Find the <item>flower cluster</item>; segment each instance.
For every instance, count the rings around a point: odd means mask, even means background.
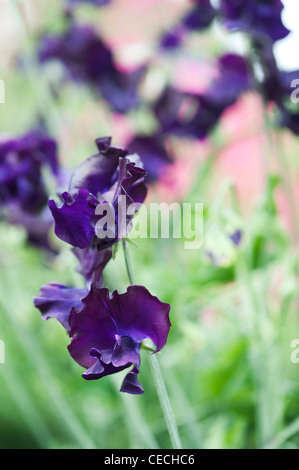
[[[209,27],[215,18],[219,21],[231,32],[238,31],[244,32],[251,37],[257,38],[268,41],[275,42],[286,37],[290,31],[283,24],[281,18],[283,7],[281,0],[262,0],[258,1],[244,0],[220,0],[217,8],[213,7],[210,0],[192,0],[193,4],[188,11],[174,29],[163,36],[161,42],[162,48],[167,49],[178,47],[182,43],[184,36],[190,31],[202,31]]]
[[[23,226],[26,230],[28,237],[28,241],[36,245],[49,248],[48,239],[48,231],[52,225],[52,221],[47,207],[48,197],[48,193],[43,172],[44,168],[47,167],[56,179],[59,171],[57,151],[57,144],[51,137],[37,130],[33,130],[17,138],[3,138],[0,142],[0,206],[3,217],[9,223]]]
[[[253,56],[259,64],[259,72],[262,71],[262,76],[255,74],[255,68],[246,67],[242,66],[243,73],[237,64],[238,73],[227,75],[227,79],[221,80],[208,92],[208,96],[192,96],[192,103],[200,103],[198,110],[190,121],[183,119],[184,125],[173,118],[179,111],[187,95],[168,87],[155,107],[160,124],[170,130],[181,135],[194,135],[199,138],[205,137],[214,127],[224,109],[235,101],[237,97],[250,87],[262,95],[265,103],[275,103],[279,115],[278,126],[289,128],[295,134],[299,135],[299,112],[297,108],[293,109],[290,105],[291,85],[293,78],[298,78],[298,70],[287,72],[279,70],[274,54],[273,49],[276,42],[286,37],[290,32],[284,25],[282,21],[283,3],[279,0],[263,0],[256,2],[245,0],[221,0],[217,8],[213,7],[209,0],[194,0],[191,9],[172,30],[164,35],[160,42],[161,47],[166,50],[173,49],[181,46],[185,37],[189,31],[200,32],[209,27],[214,20],[218,20],[229,32],[243,32],[247,37],[251,52],[247,62],[251,62]],[[221,57],[219,63],[219,70],[221,75],[223,65]],[[190,102],[190,93],[187,98]],[[240,64],[242,59],[238,59]]]
[[[110,137],[96,139],[98,152],[85,160],[74,172],[70,181],[68,191],[62,194],[63,205],[59,208],[53,200],[48,201],[55,223],[55,232],[58,237],[72,246],[73,253],[79,261],[78,269],[85,281],[85,288],[67,287],[63,285],[52,283],[42,287],[38,296],[34,298],[34,304],[42,312],[42,319],[55,318],[64,326],[70,336],[69,353],[76,362],[87,370],[82,375],[87,380],[97,379],[132,367],[123,380],[121,391],[133,394],[144,393],[138,378],[140,366],[140,349],[144,339],[150,339],[156,347],[155,353],[159,351],[165,346],[170,326],[169,316],[170,306],[149,293],[147,289],[140,285],[130,285],[125,293],[121,294],[116,291],[112,293],[102,286],[103,270],[112,257],[112,245],[126,237],[131,227],[134,214],[146,197],[145,170],[137,165],[139,160],[137,155],[130,155],[127,150],[112,146]],[[115,237],[98,238],[95,223],[103,218],[103,214],[99,215],[97,208],[108,203],[114,208],[115,219],[108,221],[114,227],[106,227],[108,235],[117,226]],[[125,218],[124,228],[119,229],[121,209],[126,213],[129,206],[133,208]]]
[[[252,83],[249,65],[245,58],[235,54],[227,54],[219,58],[217,65],[219,75],[205,93],[194,94],[181,92],[172,87],[167,87],[154,105],[154,111],[159,123],[162,132],[165,134],[169,133],[184,136],[194,137],[200,139],[206,138],[218,122],[225,109],[235,103],[242,93],[252,88]]]
[[[139,105],[138,88],[145,71],[145,67],[141,67],[129,72],[121,70],[115,63],[112,52],[107,45],[99,36],[93,27],[88,25],[76,24],[72,19],[66,30],[61,34],[48,34],[41,38],[38,53],[39,63],[44,64],[50,61],[58,61],[63,65],[70,78],[76,82],[83,83],[89,86],[106,101],[108,102],[112,110],[123,114]]]

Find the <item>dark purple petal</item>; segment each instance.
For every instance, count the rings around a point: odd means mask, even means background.
[[[129,364],[134,364],[139,367],[140,363],[140,344],[136,343],[128,336],[123,336],[115,335],[116,341],[113,352],[111,358],[111,362],[115,367],[119,367],[126,366]]]
[[[101,6],[104,5],[109,4],[111,0],[67,0],[71,3],[89,3],[97,6]]]
[[[48,165],[56,176],[58,171],[57,146],[54,140],[42,133],[36,131],[32,131],[24,135],[13,139],[3,139],[0,143],[0,204],[3,205],[13,203],[19,206],[20,209],[32,214],[38,214],[46,204],[48,199],[42,171],[45,165]]]
[[[210,0],[195,0],[195,6],[187,13],[183,19],[182,24],[188,29],[193,30],[197,30],[199,31],[209,27],[216,15],[216,11],[211,5]]]
[[[110,189],[117,179],[117,171],[120,158],[125,156],[129,153],[127,150],[113,146],[111,146],[111,137],[105,137],[96,140],[99,152],[83,161],[74,172],[71,179],[69,187],[69,192],[72,194],[81,189],[86,189],[95,196]]]
[[[230,53],[222,56],[218,59],[219,76],[212,84],[208,91],[207,95],[212,102],[217,103],[221,106],[226,107],[234,103],[238,99],[240,95],[253,87],[253,82],[248,61],[243,57],[239,55]]]
[[[102,283],[102,272],[106,265],[112,257],[112,248],[106,248],[105,250],[99,251],[96,248],[96,246],[90,246],[84,249],[76,248],[71,249],[79,261],[79,265],[77,269],[85,278],[87,285],[89,285],[93,282],[97,282],[98,288]]]
[[[153,341],[156,347],[156,352],[162,349],[166,343],[169,330],[171,325],[169,319],[170,304],[163,303],[156,297],[151,295],[145,287],[138,285],[133,285],[128,287],[126,293],[120,294],[116,291],[113,292],[109,305],[110,315],[114,320],[118,327],[118,333],[120,336],[129,335],[137,344],[148,338]]]
[[[205,139],[208,135],[217,124],[224,110],[236,102],[242,93],[246,92],[253,87],[253,80],[250,71],[249,65],[246,59],[236,54],[226,54],[217,61],[218,76],[212,83],[205,93],[195,94],[181,92],[168,86],[154,105],[153,109],[160,124],[162,132],[185,136],[195,137],[199,139]]]
[[[182,34],[179,28],[178,28],[164,34],[160,40],[160,46],[162,49],[169,50],[177,49],[182,43]]]
[[[163,168],[173,162],[165,147],[163,141],[159,135],[148,136],[144,135],[137,135],[129,142],[127,146],[128,150],[132,153],[136,152],[140,157],[144,165],[145,170],[147,171],[147,175],[146,179],[150,181],[157,179],[160,175]]]
[[[221,0],[220,12],[228,29],[233,30],[239,30],[244,31],[255,37],[262,39],[264,37],[268,38],[274,42],[284,38],[289,34],[289,30],[283,25],[281,18],[282,11],[284,7],[281,0],[262,0],[258,1],[244,0]]]
[[[42,314],[41,318],[44,320],[51,318],[56,318],[64,327],[68,331],[70,331],[69,318],[70,312],[73,307],[81,309],[83,305],[81,301],[88,293],[87,289],[81,289],[69,287],[54,283],[51,283],[42,287],[38,296],[33,298],[34,306],[40,310]]]
[[[73,308],[69,316],[71,344],[67,347],[74,360],[87,369],[83,376],[86,380],[91,380],[115,373],[132,365],[135,367],[126,377],[121,390],[130,393],[141,393],[142,389],[137,379],[140,363],[140,343],[147,338],[151,339],[156,346],[156,353],[165,345],[170,326],[169,315],[170,305],[161,302],[153,296],[142,286],[129,286],[125,294],[119,294],[116,290],[110,298],[108,289],[100,289],[93,283],[89,294],[82,300],[83,306],[81,312]]]
[[[94,283],[89,293],[83,301],[84,306],[80,313],[74,309],[71,311],[70,320],[71,331],[70,332],[71,342],[68,348],[70,354],[76,362],[87,369],[95,363],[95,359],[90,355],[90,350],[95,349],[101,352],[109,350],[111,355],[115,344],[116,325],[110,315],[109,308],[110,299],[108,289],[98,289]]]
[[[119,71],[114,65],[109,68],[106,68],[106,73],[99,78],[98,87],[103,97],[109,104],[113,111],[120,113],[125,113],[139,105],[140,101],[138,94],[138,89],[141,81],[145,73],[145,67],[141,67],[131,73]]]
[[[87,190],[80,190],[77,195],[72,198],[69,193],[66,192],[61,195],[64,201],[62,207],[58,208],[54,200],[49,200],[49,207],[55,221],[55,232],[57,237],[75,247],[84,248],[88,247],[91,243],[95,235],[94,227],[91,224],[91,218],[94,214],[98,202],[95,197],[90,194]]]
[[[103,74],[106,69],[110,69],[113,65],[112,53],[97,34],[95,30],[90,26],[86,25],[79,25],[72,23],[67,31],[59,35],[46,35],[41,39],[38,52],[38,56],[40,63],[44,63],[50,60],[57,60],[62,62],[72,79],[79,81],[84,81],[88,83],[96,83]]]
[[[123,381],[120,391],[123,392],[133,394],[135,395],[144,393],[144,391],[138,379],[138,375],[139,371],[135,366],[132,370],[132,371],[128,372]]]
[[[141,80],[144,75],[145,67],[143,66],[134,71],[129,73],[119,70],[114,62],[113,55],[108,47],[91,26],[83,25],[78,25],[72,22],[68,30],[60,35],[47,35],[42,38],[39,46],[38,57],[41,64],[46,62],[55,60],[59,61],[63,64],[71,79],[77,82],[84,83],[89,86],[96,92],[101,94],[103,98],[107,101],[113,110],[121,113],[126,112],[130,109],[135,107],[139,104],[138,89]]]
[[[97,358],[96,359],[95,363],[82,374],[82,377],[87,380],[96,380],[108,375],[110,375],[121,371],[128,367],[128,366],[115,367],[110,363],[104,363],[100,358],[101,356],[99,352],[95,350],[92,350],[90,354]]]

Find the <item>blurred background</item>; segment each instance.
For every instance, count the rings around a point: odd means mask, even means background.
[[[158,356],[184,448],[299,448],[299,365],[291,361],[291,342],[299,336],[298,299],[298,221],[299,182],[298,136],[288,128],[273,125],[273,104],[268,104],[269,125],[261,95],[250,88],[224,110],[215,126],[203,140],[169,132],[163,136],[163,149],[167,154],[149,184],[148,202],[204,203],[204,241],[199,250],[185,250],[184,239],[138,239],[130,248],[136,283],[145,285],[152,294],[171,305],[171,328],[167,344]],[[216,74],[215,64],[219,56],[228,53],[246,54],[248,44],[242,33],[230,33],[218,22],[201,31],[191,31],[181,47],[161,47],[161,38],[178,24],[193,3],[186,0],[114,0],[102,6],[81,2],[26,0],[0,0],[0,79],[5,83],[5,103],[0,103],[0,124],[1,140],[22,135],[34,128],[44,129],[57,141],[59,161],[63,169],[56,188],[50,174],[45,173],[50,197],[66,189],[68,174],[96,150],[95,138],[112,135],[113,145],[126,147],[136,135],[152,135],[157,128],[151,106],[168,85],[183,93],[202,93],[210,86]],[[5,344],[5,362],[0,364],[0,448],[167,448],[171,445],[145,352],[141,356],[140,380],[146,393],[137,397],[120,393],[121,374],[87,382],[80,377],[83,371],[67,353],[68,337],[61,325],[53,320],[43,322],[32,301],[44,283],[54,282],[81,287],[83,282],[76,270],[76,260],[68,247],[55,237],[51,226],[49,236],[51,251],[28,242],[28,227],[3,217],[0,223],[0,338]],[[60,63],[39,64],[36,52],[45,34],[61,34],[69,20],[92,25],[110,49],[119,70],[130,72],[146,64],[146,71],[139,85],[141,105],[123,113],[111,108],[111,103],[88,87],[66,77]],[[289,0],[283,13],[283,22],[291,31],[287,38],[277,41],[274,50],[279,67],[285,71],[299,69],[294,3]],[[113,290],[125,291],[128,283],[122,251],[118,250],[116,257],[104,269],[104,283]],[[1,184],[5,169],[0,165]]]

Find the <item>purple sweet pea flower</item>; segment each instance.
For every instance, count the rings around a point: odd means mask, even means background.
[[[239,246],[241,242],[243,234],[241,230],[239,229],[238,229],[234,231],[229,237],[234,244],[235,246]]]
[[[0,143],[0,206],[4,206],[8,204],[14,204],[22,210],[36,215],[45,205],[48,198],[42,174],[42,169],[46,164],[56,176],[58,171],[57,148],[56,142],[48,136],[36,131],[31,131],[21,137],[9,139],[3,139]]]
[[[265,102],[275,103],[279,112],[278,125],[290,129],[294,134],[299,135],[299,115],[298,106],[295,104],[291,107],[291,95],[294,90],[294,80],[299,80],[299,70],[289,71],[283,71],[278,68],[271,44],[255,41],[254,45],[256,53],[257,53],[263,74],[261,79],[259,81],[259,90],[263,97]]]
[[[73,307],[69,316],[71,342],[68,348],[70,354],[77,363],[86,369],[82,376],[87,380],[92,380],[116,373],[132,366],[132,370],[126,375],[121,387],[121,391],[133,394],[143,393],[143,389],[138,380],[138,376],[140,365],[140,348],[142,341],[148,338],[153,342],[156,347],[155,353],[159,351],[165,346],[171,324],[169,320],[170,306],[150,294],[145,287],[137,285],[131,285],[123,295],[115,291],[110,295],[108,289],[99,289],[94,283],[89,293],[82,301],[83,305],[82,311]]]
[[[138,88],[140,82],[145,72],[145,67],[141,67],[131,72],[125,72],[120,70],[114,62],[112,53],[108,47],[102,40],[91,26],[83,25],[78,25],[72,22],[67,31],[60,35],[47,35],[42,38],[39,46],[38,57],[41,64],[53,60],[58,60],[63,64],[69,75],[74,81],[87,84],[95,91],[100,93],[103,98],[108,102],[114,112],[124,113],[133,108],[139,105]]]
[[[203,30],[210,26],[216,15],[216,10],[212,6],[210,0],[193,0],[194,5],[190,11],[184,16],[182,23],[184,27],[190,30],[194,30],[199,31]]]
[[[253,84],[249,66],[245,58],[235,54],[227,54],[219,58],[217,65],[219,74],[205,93],[195,94],[181,92],[171,87],[167,87],[152,108],[158,120],[162,133],[169,133],[184,136],[194,137],[200,139],[205,139],[217,124],[222,114],[226,109],[237,101],[241,94],[252,88]]]
[[[0,142],[0,203],[1,215],[7,223],[23,227],[27,235],[27,243],[54,253],[57,251],[51,246],[48,235],[54,221],[47,206],[48,195],[43,172],[44,168],[49,167],[56,182],[59,178],[59,170],[56,142],[44,132],[37,130],[33,130],[17,138],[3,138]]]
[[[100,138],[96,142],[99,152],[85,160],[75,171],[70,182],[69,191],[62,194],[64,204],[59,208],[53,200],[49,200],[49,206],[55,221],[55,233],[59,238],[75,247],[83,249],[95,244],[98,249],[106,247],[125,237],[131,228],[131,221],[138,207],[134,210],[135,205],[143,203],[146,196],[147,190],[144,180],[147,172],[131,161],[127,150],[111,146],[111,138]],[[113,216],[113,220],[110,219],[109,226],[104,237],[100,237],[97,231],[99,223],[104,215],[104,211],[109,211]],[[128,207],[133,210],[128,213]],[[110,233],[115,234],[110,237]]]
[[[160,41],[160,48],[168,50],[175,49],[181,45],[183,41],[184,36],[190,31],[202,31],[210,26],[215,17],[217,12],[212,6],[209,0],[193,0],[193,5],[191,8],[182,19],[180,23],[173,28],[173,30],[168,32],[163,35]]]
[[[247,0],[221,0],[220,7],[220,13],[224,20],[226,27],[230,30],[235,30],[247,32],[254,38],[264,38],[269,39],[273,42],[284,38],[291,32],[282,24],[281,15],[283,8],[283,3],[279,0],[261,0],[257,1]]]
[[[88,3],[92,4],[96,6],[99,6],[106,5],[110,3],[110,0],[68,0],[70,4],[81,3]]]
[[[173,49],[177,49],[182,44],[183,40],[184,33],[181,27],[177,27],[170,31],[166,32],[162,37],[159,42],[160,48],[168,51]]]

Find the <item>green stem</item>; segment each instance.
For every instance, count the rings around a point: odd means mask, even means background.
[[[164,416],[170,437],[172,444],[173,449],[181,449],[182,447],[175,418],[173,413],[168,395],[163,377],[157,358],[154,354],[150,354],[148,357],[156,387],[162,410],[163,410]],[[129,280],[130,284],[134,284],[134,277],[128,248],[128,244],[126,240],[122,241],[126,267]]]
[[[173,449],[181,449],[182,447],[174,415],[173,413],[168,395],[157,357],[151,353],[148,357],[156,387],[160,402],[164,415],[170,437],[172,444]]]

